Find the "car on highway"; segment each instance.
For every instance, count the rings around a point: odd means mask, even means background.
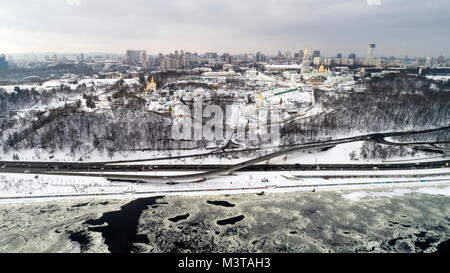
[[[30,173],[30,170],[25,170],[24,173],[26,174]]]
[[[7,166],[8,165],[5,164],[1,165],[1,169],[5,169]]]

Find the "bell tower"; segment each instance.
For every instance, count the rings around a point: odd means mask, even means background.
[[[310,71],[309,53],[309,50],[307,49],[305,49],[302,63],[301,72],[302,74],[309,73]]]

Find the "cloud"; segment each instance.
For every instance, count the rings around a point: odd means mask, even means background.
[[[262,51],[267,54],[276,54],[278,50],[294,52],[306,47],[321,50],[323,55],[334,56],[338,51],[346,55],[353,52],[359,55],[367,55],[367,43],[377,42],[377,56],[436,56],[443,55],[450,56],[450,37],[448,33],[450,0],[429,0],[425,6],[422,0],[301,0],[171,0],[167,1],[153,0],[97,0],[93,1],[73,0],[0,0],[1,35],[0,52],[45,51],[73,51],[78,52],[101,51],[120,53],[129,48],[145,49],[150,53],[167,53],[177,49],[201,52],[210,51],[237,53]]]
[[[67,4],[70,6],[80,6],[81,4],[81,0],[67,0]]]
[[[368,5],[373,6],[380,6],[381,4],[381,0],[366,0]]]

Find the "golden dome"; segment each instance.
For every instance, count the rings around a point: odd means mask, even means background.
[[[321,72],[325,70],[324,64],[322,63],[319,69]]]
[[[151,81],[150,85],[152,86],[156,86],[156,81],[155,83],[153,75]]]

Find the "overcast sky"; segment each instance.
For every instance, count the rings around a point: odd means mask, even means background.
[[[321,50],[322,54],[330,56],[340,52],[346,55],[353,52],[363,56],[367,55],[367,43],[377,43],[376,56],[450,56],[450,0],[167,0],[163,1],[145,0],[0,0],[0,53],[47,52],[69,53],[94,52],[124,53],[126,49],[146,49],[150,54],[169,53],[176,49],[201,53],[208,51],[237,53],[261,51],[268,54],[289,50],[293,52],[306,47]]]

